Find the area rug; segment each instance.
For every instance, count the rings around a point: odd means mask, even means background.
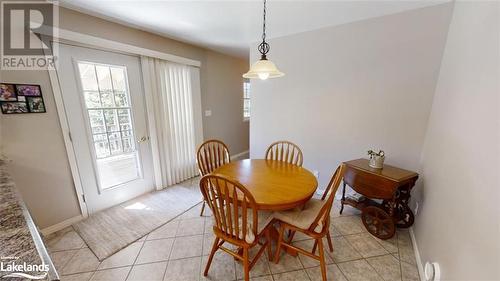
[[[165,189],[161,191],[152,192],[118,205],[94,214],[84,220],[73,225],[74,229],[79,233],[90,249],[97,257],[101,261],[115,253],[159,227],[163,225],[197,204],[201,202],[202,198],[198,185],[198,178],[196,178]]]

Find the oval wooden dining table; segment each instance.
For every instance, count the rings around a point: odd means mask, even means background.
[[[247,188],[253,196],[258,206],[258,210],[273,211],[281,211],[303,206],[313,195],[318,185],[316,178],[311,172],[304,168],[278,160],[249,159],[231,162],[222,166],[215,170],[212,174],[219,174],[237,180]],[[278,237],[278,233],[275,228],[271,228],[271,236],[273,240],[277,241]],[[297,256],[298,252],[290,248],[283,248],[284,251],[293,256]]]
[[[316,189],[318,184],[314,175],[306,169],[293,164],[275,160],[253,159],[246,159],[238,161],[231,162],[222,166],[215,170],[212,174],[220,174],[236,180],[246,187],[253,196],[258,206],[258,210],[275,211],[281,211],[290,209],[304,205],[313,195]]]

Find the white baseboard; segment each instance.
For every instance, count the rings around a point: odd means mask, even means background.
[[[424,276],[424,271],[420,255],[419,248],[418,248],[415,235],[412,228],[411,227],[409,231],[415,255],[417,266],[420,278],[421,281],[425,281]]]
[[[45,228],[41,230],[41,233],[45,236],[63,229],[79,221],[83,220],[83,216],[81,215],[80,215],[65,220],[61,222],[51,226]]]
[[[249,150],[245,150],[247,151],[244,151],[240,153],[233,155],[231,155],[231,160],[238,160],[242,157],[247,154],[249,154]]]

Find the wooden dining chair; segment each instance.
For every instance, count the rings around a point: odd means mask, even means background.
[[[231,255],[243,263],[245,281],[249,281],[249,272],[258,260],[267,247],[269,259],[271,259],[270,234],[268,227],[271,223],[273,219],[271,212],[258,212],[256,202],[252,195],[244,186],[237,182],[220,175],[214,175],[210,174],[203,177],[200,182],[200,188],[204,198],[213,213],[214,222],[213,229],[215,235],[215,239],[204,272],[204,276],[207,276],[214,255],[218,249],[220,249]],[[249,254],[249,249],[261,243],[261,247],[252,261],[250,261]],[[238,247],[242,251],[233,251],[223,246],[225,241]],[[260,241],[264,237],[266,242],[262,243]]]
[[[201,144],[197,151],[197,162],[199,170],[200,175],[203,176],[208,175],[221,166],[230,162],[230,156],[229,151],[227,147],[223,142],[219,140],[212,139],[208,140]],[[205,207],[205,201],[204,201],[201,208],[200,216],[203,216],[204,211]]]
[[[282,161],[300,166],[302,166],[303,160],[303,155],[301,149],[295,144],[291,142],[287,141],[278,141],[271,144],[266,150],[265,159],[275,160]]]
[[[305,204],[304,208],[274,213],[274,218],[280,222],[279,236],[277,244],[277,248],[274,259],[275,263],[279,263],[280,252],[282,247],[290,248],[300,253],[317,260],[320,262],[321,272],[323,281],[327,280],[324,248],[322,239],[327,235],[330,249],[333,250],[329,233],[330,213],[333,203],[336,191],[337,191],[344,174],[345,168],[344,163],[337,168],[328,185],[322,200],[312,199]],[[292,246],[293,234],[297,231],[301,232],[316,240],[311,252],[293,245]],[[288,229],[293,232],[291,236],[284,242],[284,231]],[[319,255],[315,255],[317,247],[319,251]]]

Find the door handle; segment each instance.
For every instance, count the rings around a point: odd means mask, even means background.
[[[140,143],[145,142],[149,140],[149,137],[147,136],[143,136],[136,142]]]

